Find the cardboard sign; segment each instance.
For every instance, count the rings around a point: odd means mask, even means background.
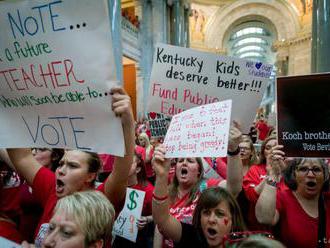
[[[318,74],[302,76],[286,77],[277,78],[277,94],[278,136],[279,144],[284,145],[284,151],[288,157],[330,157],[330,110],[329,106],[330,98],[330,73]]]
[[[233,101],[232,119],[238,121],[241,125],[244,133],[248,133],[249,128],[254,119],[256,111],[260,104],[265,88],[267,87],[273,66],[259,62],[248,61],[240,59],[202,52],[195,51],[191,49],[166,45],[162,44],[158,44],[155,49],[153,65],[150,83],[148,109],[151,112],[161,113],[172,116],[185,110],[195,106],[208,104],[229,99]]]
[[[111,38],[107,1],[72,0],[54,1],[39,0],[27,1],[0,1],[0,128],[1,147],[60,147],[107,153],[123,156],[124,152],[124,145],[122,129],[119,118],[115,117],[111,109],[110,89],[116,85],[115,68]]]
[[[148,118],[149,126],[151,134],[151,137],[158,138],[163,137],[161,138],[165,137],[167,130],[171,120],[171,117],[161,114],[153,112],[149,112],[151,113],[148,113]]]
[[[127,188],[125,203],[123,210],[121,211],[114,224],[113,229],[113,234],[120,236],[133,242],[136,242],[137,235],[138,231],[137,222],[141,216],[143,205],[145,194],[146,192],[130,188]]]
[[[193,108],[173,116],[172,120],[164,141],[164,144],[166,148],[166,157],[170,158],[187,157],[224,157],[227,153],[228,137],[230,125],[231,106],[232,100],[225,100],[227,101],[218,102]]]

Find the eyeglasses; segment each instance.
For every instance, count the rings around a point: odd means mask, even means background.
[[[300,167],[297,167],[296,171],[297,169],[297,173],[298,172],[302,174],[307,175],[309,172],[310,171],[316,176],[321,175],[323,172],[322,168],[318,167],[315,167],[317,166],[311,168],[304,166]]]
[[[248,147],[239,147],[240,150],[252,150]]]
[[[260,236],[265,237],[270,239],[274,239],[274,237],[271,233],[267,232],[259,231],[246,231],[244,232],[233,232],[228,234],[224,236],[223,241],[223,246],[226,247],[236,247],[236,245],[238,245],[243,241],[250,237],[251,236]]]

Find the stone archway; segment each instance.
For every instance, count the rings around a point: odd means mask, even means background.
[[[275,30],[269,30],[276,34],[278,40],[283,40],[295,37],[300,29],[299,23],[298,14],[288,3],[284,1],[250,0],[244,0],[240,1],[235,1],[234,3],[219,9],[210,19],[205,29],[206,30],[205,37],[205,45],[210,48],[218,47],[220,49],[225,49],[225,44],[226,36],[231,29],[236,25],[246,20],[253,20],[253,18],[261,20],[267,24],[269,28],[273,27]]]

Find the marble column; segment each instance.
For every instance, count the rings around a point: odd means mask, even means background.
[[[152,2],[149,0],[141,0],[142,13],[142,17],[140,25],[140,36],[141,58],[140,62],[141,70],[141,75],[143,79],[143,92],[138,92],[143,94],[143,111],[144,113],[146,108],[147,102],[147,98],[149,91],[149,84],[152,64],[153,48],[153,29],[152,6]]]
[[[330,62],[329,58],[330,50],[330,0],[313,0],[312,37],[312,59],[311,63],[312,67],[312,72],[330,72]]]
[[[112,41],[114,53],[116,71],[117,79],[121,82],[123,83],[123,75],[122,58],[123,54],[122,53],[122,46],[121,25],[121,1],[119,0],[108,0],[109,11],[111,30],[112,37]]]
[[[173,40],[173,44],[179,46],[184,46],[185,44],[185,35],[184,30],[185,32],[184,13],[184,8],[181,0],[173,0],[173,27],[174,35],[173,33],[174,38]]]

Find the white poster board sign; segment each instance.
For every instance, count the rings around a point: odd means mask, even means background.
[[[249,128],[253,121],[255,113],[261,102],[264,91],[267,86],[272,70],[272,65],[235,58],[229,57],[203,52],[199,52],[191,49],[161,44],[156,44],[151,76],[149,94],[148,111],[161,113],[172,116],[178,113],[195,106],[207,104],[228,99],[232,99],[233,102],[232,119],[238,121],[241,125],[244,133],[248,133]]]
[[[114,154],[122,156],[124,152],[124,145],[122,129],[119,118],[115,117],[111,109],[111,97],[109,93],[111,88],[116,85],[115,68],[111,39],[109,17],[107,1],[101,0],[72,0],[54,1],[38,0],[30,1],[0,1],[0,128],[1,147],[61,147]]]
[[[138,231],[137,222],[141,216],[143,205],[145,194],[146,192],[130,188],[127,188],[125,203],[123,210],[121,211],[114,224],[113,229],[113,234],[120,236],[133,242],[136,242],[137,235]]]
[[[170,126],[164,140],[164,144],[166,148],[166,157],[170,158],[187,157],[225,157],[227,153],[228,139],[230,123],[232,100],[226,100],[226,101],[218,102],[197,107],[190,109],[173,116]]]

